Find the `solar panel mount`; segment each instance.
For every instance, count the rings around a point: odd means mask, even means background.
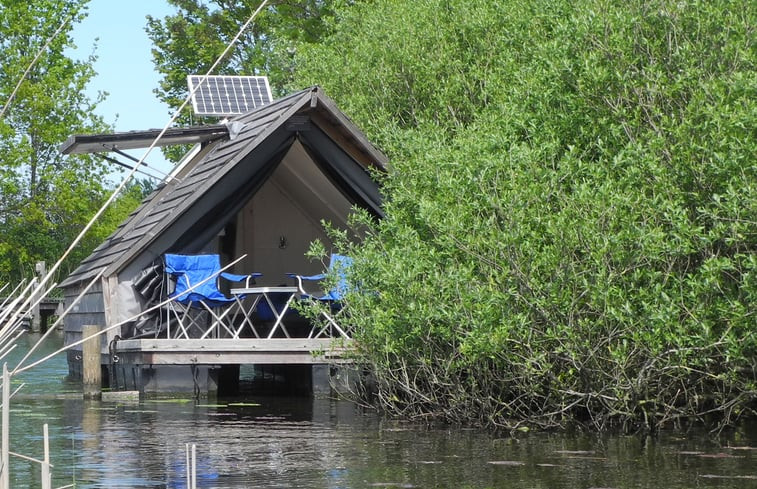
[[[224,117],[242,114],[270,103],[272,99],[268,78],[264,76],[241,76],[219,75],[210,76],[196,75],[188,75],[187,79],[195,115]]]

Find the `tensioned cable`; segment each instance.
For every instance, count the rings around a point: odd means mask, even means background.
[[[95,157],[99,158],[108,162],[129,170],[132,170],[134,167],[115,158],[105,155],[99,153],[95,153]],[[153,175],[143,170],[137,169],[137,173],[145,176],[151,179],[160,180],[166,177],[164,173],[163,176],[159,176]]]
[[[138,319],[143,316],[152,312],[158,310],[174,300],[174,298],[169,297],[143,311],[139,312],[128,318],[105,328],[89,336],[72,343],[64,346],[54,352],[49,354],[43,358],[35,361],[27,366],[22,367],[20,362],[11,373],[12,375],[26,371],[46,361],[60,353],[82,344],[88,340],[104,334],[106,332],[122,326]],[[224,271],[232,267],[244,259],[248,255],[244,254],[209,276],[186,289],[186,292],[190,292],[200,287],[209,281],[214,280]],[[83,293],[76,300],[80,299]],[[26,359],[29,355],[27,354]]]
[[[120,185],[112,192],[110,196],[73,241],[69,246],[64,253],[43,278],[35,291],[43,287],[65,259],[79,243],[94,224],[116,197],[123,189],[136,172],[137,168],[146,158],[166,132],[176,120],[181,112],[191,99],[197,89],[206,81],[209,76],[227,54],[243,33],[266,4],[269,0],[264,0],[238,32],[234,38],[230,41],[225,49],[212,65],[199,84],[187,96],[183,102],[153,141],[144,154],[139,160],[135,166],[124,178]]]
[[[0,109],[0,120],[3,117],[5,112],[12,102],[21,85],[28,75],[32,68],[43,53],[71,19],[74,16],[70,16],[64,19],[64,20],[55,32],[51,35],[43,46],[42,46],[28,66],[16,85],[5,104]]]
[[[263,0],[259,6],[242,26],[234,37],[229,42],[224,50],[217,58],[194,89],[190,91],[184,101],[159,133],[134,167],[124,178],[120,185],[112,192],[110,196],[85,226],[62,255],[41,280],[34,291],[27,300],[25,304],[42,289],[64,261],[117,196],[125,187],[136,172],[140,164],[144,161],[179,115],[194,94],[202,85],[225,57],[268,2],[268,0]]]
[[[124,151],[118,149],[116,145],[112,145],[110,148],[112,152],[114,152],[138,164],[139,159],[134,157],[130,155]],[[140,166],[147,168],[160,174],[160,178],[164,179],[170,175],[155,167],[151,166],[145,162],[142,162]]]

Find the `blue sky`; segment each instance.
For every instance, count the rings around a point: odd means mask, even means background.
[[[100,104],[96,112],[109,123],[114,123],[117,131],[143,130],[155,128],[162,129],[171,117],[170,108],[159,102],[152,90],[158,86],[159,75],[153,68],[150,51],[151,43],[144,30],[147,15],[162,17],[175,13],[175,9],[162,0],[132,0],[124,1],[102,0],[90,0],[88,9],[89,15],[82,23],[74,25],[72,35],[77,46],[73,56],[82,60],[89,55],[96,43],[95,54],[99,57],[93,68],[98,74],[89,85],[90,96],[94,98],[99,90],[109,92],[107,99]],[[158,147],[149,154],[145,162],[164,171],[170,169]],[[130,152],[135,157],[140,158],[145,153],[145,149]],[[125,158],[118,156],[119,159],[126,162]]]

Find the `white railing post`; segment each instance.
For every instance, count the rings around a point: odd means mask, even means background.
[[[187,489],[196,489],[196,445],[187,443],[185,445],[186,476],[186,485]]]
[[[196,489],[196,445],[192,443],[191,450],[192,459],[191,468],[191,484],[190,489]]]
[[[191,488],[191,475],[190,458],[190,454],[189,443],[185,443],[185,455],[186,485],[187,489]]]
[[[44,450],[44,459],[41,465],[41,489],[52,489],[52,484],[50,466],[49,439],[48,428],[48,424],[44,423],[43,428]]]
[[[7,363],[3,363],[2,388],[2,440],[1,445],[2,471],[0,475],[0,489],[9,489],[9,456],[10,452],[9,447],[9,431],[10,391],[11,390],[10,375],[7,367]]]

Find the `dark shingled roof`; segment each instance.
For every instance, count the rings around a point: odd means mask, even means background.
[[[298,127],[310,122],[322,126],[329,126],[329,133],[338,135],[341,147],[348,143],[350,147],[349,154],[363,166],[385,169],[387,158],[369,142],[362,133],[336,106],[319,87],[312,87],[275,101],[270,104],[234,118],[231,123],[238,122],[244,125],[236,137],[218,142],[189,169],[161,185],[98,247],[59,286],[66,287],[91,279],[104,269],[106,277],[117,273],[143,251],[173,224],[194,204],[205,196],[206,192],[216,184],[249,155],[280,130],[289,127],[289,131],[296,131]]]

